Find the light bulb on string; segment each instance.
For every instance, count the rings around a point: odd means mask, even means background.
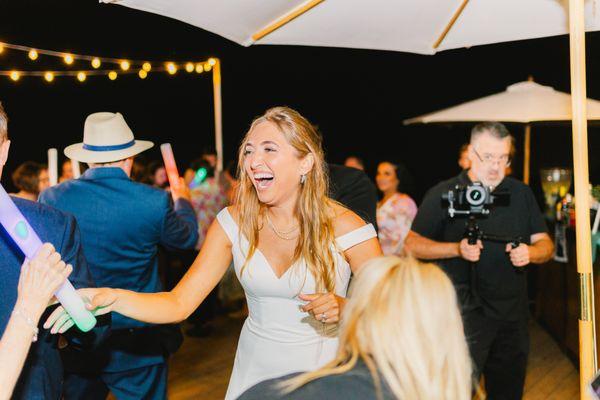
[[[4,44],[2,43],[0,43],[0,54],[3,53],[4,49]]]
[[[195,69],[196,73],[200,74],[201,73],[204,71],[204,68],[202,63],[197,63],[195,67]]]
[[[14,71],[14,70],[10,72],[10,79],[12,79],[14,81],[18,81],[20,78],[20,73],[18,71]]]
[[[209,64],[208,62],[204,64],[204,71],[208,72],[212,69],[212,65],[211,67],[210,62]]]
[[[96,69],[100,67],[101,63],[100,59],[96,57],[92,59],[91,63],[92,67]]]
[[[117,75],[118,76],[116,72],[114,71],[110,71],[108,75],[109,79],[115,81],[113,80],[117,79]]]
[[[142,66],[142,69],[147,72],[149,72],[151,69],[151,64],[148,62],[144,62]]]
[[[36,60],[38,57],[38,53],[35,49],[31,49],[28,54],[29,58],[32,60]]]
[[[85,81],[87,77],[85,73],[83,72],[79,72],[77,75],[77,79],[81,82],[84,82]]]
[[[52,82],[54,79],[54,74],[51,72],[49,71],[44,74],[44,79],[48,82]]]
[[[143,69],[139,71],[138,74],[141,79],[145,79],[147,77],[148,73],[144,70]]]
[[[69,54],[65,54],[63,57],[64,62],[68,65],[70,65],[74,62],[74,58],[73,55]]]
[[[185,68],[188,73],[190,73],[194,71],[194,64],[190,62],[188,62],[187,64],[186,62]]]
[[[208,61],[208,63],[210,66],[214,66],[216,63],[216,59],[212,58],[211,57]]]
[[[130,67],[130,65],[129,61],[125,60],[123,60],[120,62],[120,66],[123,71],[127,71]]]
[[[169,62],[166,64],[166,68],[169,74],[173,75],[177,72],[177,68],[175,64],[173,62]]]

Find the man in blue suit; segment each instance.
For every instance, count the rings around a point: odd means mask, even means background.
[[[13,200],[43,242],[52,243],[57,251],[61,254],[63,261],[72,265],[73,269],[69,279],[75,287],[95,286],[81,250],[79,230],[74,217],[53,208],[13,196]],[[58,349],[57,337],[51,335],[43,329],[39,329],[39,338],[32,346],[13,394],[13,399],[40,400],[57,400],[61,398],[63,377],[63,368]],[[24,260],[24,256],[5,230],[0,225],[0,337],[4,332],[17,298],[17,289],[21,266]],[[0,103],[0,177],[8,156],[10,143],[7,130],[7,117]],[[80,344],[84,341],[99,339],[108,328],[104,323],[85,335],[74,329],[67,338],[74,344]]]
[[[133,290],[137,292],[158,292],[162,290],[157,268],[157,250],[159,243],[169,248],[193,249],[198,238],[196,217],[189,201],[189,190],[182,181],[171,189],[175,205],[167,192],[133,181],[129,178],[134,156],[153,146],[152,142],[136,140],[121,114],[103,112],[91,114],[85,121],[83,142],[65,148],[65,155],[74,160],[88,163],[90,167],[79,179],[68,181],[47,190],[39,197],[41,202],[72,213],[78,221],[82,234],[82,245],[92,274],[98,285]],[[109,389],[119,400],[140,399],[166,399],[167,356],[179,343],[173,343],[173,334],[181,336],[178,326],[175,332],[164,326],[150,325],[114,313],[111,336],[105,350],[100,352],[92,359],[86,359],[88,372],[67,375],[65,399],[105,399]]]

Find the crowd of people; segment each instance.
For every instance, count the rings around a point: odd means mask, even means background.
[[[353,399],[470,399],[478,387],[479,376],[485,375],[485,390],[489,399],[519,399],[522,395],[528,350],[525,266],[549,260],[554,247],[530,188],[507,174],[514,155],[513,138],[502,124],[492,122],[475,125],[470,140],[459,152],[460,174],[431,188],[418,208],[412,197],[414,182],[406,166],[395,160],[379,160],[374,183],[364,171],[364,161],[355,155],[347,158],[344,166],[326,163],[320,132],[298,112],[286,107],[273,107],[254,120],[240,144],[237,160],[217,172],[215,151],[206,148],[175,183],[169,181],[162,161],[144,162],[139,155],[153,146],[152,142],[136,139],[121,113],[94,112],[85,120],[83,140],[66,148],[60,183],[50,188],[47,167],[34,162],[23,163],[13,174],[15,202],[45,244],[34,259],[24,259],[4,230],[0,230],[1,266],[4,276],[0,314],[0,362],[11,367],[0,370],[0,399],[105,399],[110,391],[117,399],[164,399],[167,395],[168,357],[179,349],[183,339],[178,323],[187,320],[193,327],[188,336],[210,336],[211,320],[227,303],[245,307],[245,318],[225,399],[299,399],[310,398]],[[503,237],[519,237],[519,242],[465,238],[465,219],[449,217],[443,194],[475,183],[510,194],[511,202],[478,221],[481,229]],[[99,321],[89,333],[79,332],[69,314],[53,300],[52,293],[68,277]],[[9,152],[8,119],[0,105],[0,176]],[[88,166],[79,178],[73,179],[73,162]]]

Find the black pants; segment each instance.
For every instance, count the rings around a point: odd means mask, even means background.
[[[485,387],[488,400],[517,400],[522,398],[529,348],[528,319],[524,317],[517,321],[498,321],[485,316],[480,308],[463,314],[463,321],[467,340],[474,363],[474,374],[477,379],[483,373],[485,381]]]

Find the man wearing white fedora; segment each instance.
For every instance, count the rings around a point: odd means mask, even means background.
[[[134,290],[138,292],[158,292],[162,290],[157,267],[157,248],[159,244],[175,249],[193,249],[198,237],[196,217],[189,201],[189,190],[183,183],[171,188],[174,202],[167,192],[133,181],[129,178],[134,156],[152,147],[153,142],[137,140],[120,113],[99,112],[89,115],[85,121],[83,142],[68,146],[63,153],[72,160],[88,163],[90,168],[78,179],[65,182],[46,190],[40,198],[41,202],[72,213],[80,224],[83,249],[93,276],[98,285]],[[109,389],[119,400],[140,399],[166,399],[167,356],[179,346],[181,339],[179,328],[173,329],[142,323],[115,313],[113,317],[112,332],[105,349],[98,351],[92,359],[79,360],[80,366],[67,375],[65,383],[65,399],[105,399]],[[53,330],[61,327],[55,323]]]

